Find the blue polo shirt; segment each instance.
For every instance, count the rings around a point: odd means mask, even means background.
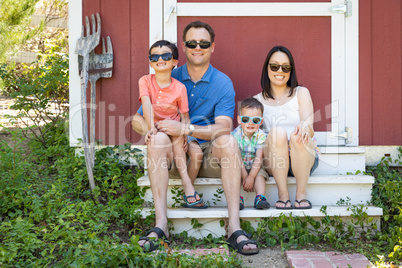
[[[235,102],[235,93],[232,82],[228,76],[211,66],[210,64],[208,69],[200,81],[194,83],[190,78],[187,68],[187,64],[186,64],[172,71],[172,77],[175,78],[181,82],[186,86],[189,105],[189,115],[192,124],[199,125],[204,125],[215,124],[215,118],[219,116],[228,116],[232,118],[234,117]],[[142,116],[142,107],[138,111]],[[206,142],[203,140],[197,140],[201,143]]]

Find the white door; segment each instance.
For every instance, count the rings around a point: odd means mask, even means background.
[[[231,77],[234,81],[236,94],[242,97],[250,93],[256,94],[262,91],[253,85],[251,90],[247,85],[259,82],[259,68],[270,48],[262,49],[259,40],[274,41],[281,44],[289,42],[298,67],[298,77],[300,83],[300,73],[308,83],[304,85],[311,90],[315,107],[315,127],[318,144],[324,146],[337,145],[358,146],[358,40],[358,0],[345,1],[341,0],[334,0],[327,2],[301,2],[293,3],[253,2],[219,3],[203,2],[183,2],[175,0],[150,0],[150,44],[160,39],[165,39],[179,45],[179,52],[182,40],[181,32],[188,21],[199,20],[209,23],[215,30],[217,37],[215,41],[217,44],[212,60],[220,54],[227,54],[219,58],[213,65]],[[290,36],[281,33],[282,27],[293,32]],[[317,80],[321,81],[324,86],[314,89]],[[264,50],[259,54],[253,54],[255,50]],[[259,65],[258,69],[249,68],[255,65]],[[243,59],[250,60],[250,64],[245,63]],[[307,42],[311,43],[304,48],[303,44]],[[215,20],[215,24],[211,24],[209,20]],[[317,109],[316,102],[321,104]],[[244,24],[250,25],[243,29]],[[222,44],[221,50],[216,49]],[[179,59],[182,64],[185,59]],[[218,43],[218,36],[222,37]],[[317,58],[309,62],[313,57]],[[315,56],[310,57],[308,53]]]

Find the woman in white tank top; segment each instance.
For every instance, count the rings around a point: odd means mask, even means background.
[[[314,140],[313,118],[313,103],[308,89],[298,85],[295,66],[293,58],[290,52],[286,47],[278,46],[271,49],[267,56],[263,67],[261,80],[262,92],[255,96],[264,106],[264,118],[263,129],[268,134],[264,151],[264,166],[269,174],[273,176],[276,182],[278,189],[278,200],[275,205],[277,209],[307,209],[311,208],[311,203],[307,198],[306,189],[310,173],[318,166],[318,156],[316,150],[316,144]],[[294,175],[297,184],[296,195],[292,206],[287,186],[287,181],[288,173]]]

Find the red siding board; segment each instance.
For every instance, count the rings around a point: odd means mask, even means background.
[[[359,22],[359,75],[359,134],[359,143],[362,145],[371,145],[373,141],[373,123],[372,90],[373,67],[372,60],[372,21],[371,17],[372,9],[372,0],[367,0],[366,5],[360,5],[359,10],[360,17]]]
[[[401,60],[402,52],[402,39],[401,28],[402,6],[400,0],[388,0],[386,5],[380,0],[368,0],[360,3],[359,10],[359,69],[359,98],[360,104],[359,111],[360,145],[402,145],[402,64]],[[112,79],[104,79],[97,83],[97,101],[98,105],[97,124],[97,139],[102,139],[104,144],[122,144],[126,142],[141,144],[143,139],[131,130],[130,120],[140,105],[138,98],[138,79],[143,75],[148,73],[148,65],[147,56],[149,44],[149,1],[139,1],[121,0],[117,1],[97,0],[83,0],[83,23],[85,17],[99,12],[102,19],[102,37],[110,36],[113,42],[114,56],[114,71]],[[326,61],[328,57],[323,51],[318,51],[321,56],[314,62],[303,62],[311,52],[300,47],[292,45],[292,39],[300,39],[296,34],[286,45],[290,46],[294,54],[300,70],[298,74],[302,83],[313,91],[326,87],[326,84],[316,85],[316,81],[307,70],[309,66],[317,66],[316,61],[322,58]],[[247,96],[259,92],[261,62],[254,65],[258,67],[247,67],[247,72],[253,69],[250,75],[243,79],[247,82],[236,81],[237,101]],[[225,52],[224,43],[225,33],[219,33],[217,38],[219,42],[212,63],[217,67],[225,71],[224,61],[226,57],[217,55]],[[312,94],[315,104],[322,106],[327,102],[328,96]],[[251,41],[242,37],[248,31],[240,31],[237,41],[240,45],[245,42],[256,45],[257,40]],[[234,48],[234,52],[241,53],[243,58],[256,52],[253,50],[241,50]],[[256,61],[263,61],[268,51],[265,51],[260,56],[255,57]],[[268,41],[280,41],[278,35],[270,37]],[[320,122],[317,127],[324,128],[326,123]],[[180,39],[182,29],[178,29]],[[181,54],[181,63],[185,60]],[[233,59],[227,56],[225,61]],[[315,106],[315,110],[324,108]],[[216,19],[208,18],[208,22]],[[229,77],[232,69],[228,69]],[[242,21],[247,18],[237,18]],[[100,46],[96,49],[100,53]]]
[[[400,21],[401,13],[401,2],[398,0],[388,1],[386,6],[382,0],[373,0],[372,18],[373,36],[372,42],[373,50],[372,62],[373,70],[373,96],[372,100],[373,114],[373,145],[401,145],[402,120],[401,101],[401,49],[401,25]]]

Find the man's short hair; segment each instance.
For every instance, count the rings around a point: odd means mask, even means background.
[[[191,28],[202,28],[206,29],[209,32],[211,39],[212,44],[214,42],[215,34],[213,28],[208,24],[204,22],[199,21],[195,21],[193,22],[192,22],[185,27],[183,31],[183,41],[187,41],[186,38],[187,33],[190,29]]]
[[[243,100],[240,105],[239,114],[243,108],[252,108],[259,109],[263,115],[264,110],[264,106],[263,105],[260,101],[255,98],[248,98],[244,100]]]
[[[178,60],[178,50],[176,45],[166,40],[158,40],[160,41],[156,41],[150,48],[149,51],[149,55],[151,55],[151,52],[153,48],[158,47],[166,46],[167,47],[172,51],[173,59]]]

